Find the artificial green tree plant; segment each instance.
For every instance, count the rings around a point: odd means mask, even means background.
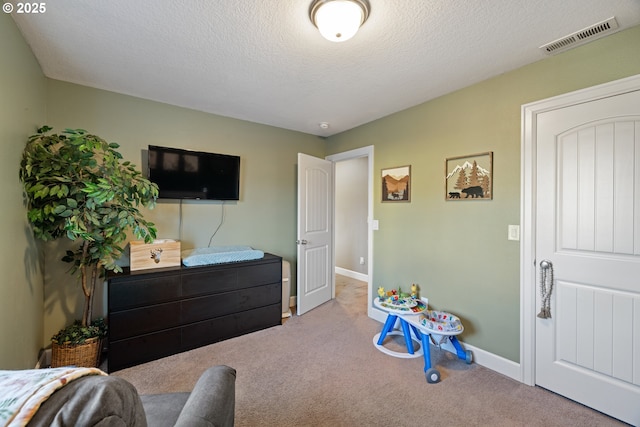
[[[157,186],[143,177],[129,161],[124,161],[117,149],[120,145],[105,140],[82,129],[67,129],[59,134],[50,134],[51,128],[45,125],[29,138],[23,153],[19,175],[24,187],[25,200],[28,210],[27,216],[35,236],[44,241],[65,237],[78,244],[77,249],[67,251],[62,261],[72,263],[71,272],[79,275],[80,282],[84,297],[83,317],[79,324],[84,328],[91,327],[93,299],[97,282],[105,276],[106,270],[121,272],[121,267],[115,263],[123,252],[128,230],[138,238],[150,242],[156,237],[156,229],[153,223],[145,220],[139,210],[139,206],[154,207],[158,192]],[[53,338],[65,336],[60,333]]]

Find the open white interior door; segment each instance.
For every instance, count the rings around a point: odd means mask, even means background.
[[[332,225],[333,217],[333,162],[299,153],[298,158],[298,217],[297,240],[297,304],[296,313],[300,315],[330,300],[333,295],[333,244],[332,237],[333,229]]]

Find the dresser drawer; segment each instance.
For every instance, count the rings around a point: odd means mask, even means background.
[[[249,286],[258,286],[273,283],[282,283],[282,265],[280,261],[276,263],[273,263],[250,266],[238,270],[238,281],[241,283],[245,283]]]
[[[277,282],[281,282],[282,274],[281,262],[272,262],[256,265],[252,265],[240,267],[240,263],[225,266],[210,270],[210,274],[202,274],[207,271],[206,267],[201,270],[194,268],[183,272],[182,279],[182,291],[184,297],[210,294],[236,290],[266,284]]]
[[[185,297],[190,297],[215,293],[219,293],[231,290],[237,289],[238,285],[238,273],[237,269],[217,269],[214,274],[203,274],[196,270],[183,273],[182,278],[182,292]]]
[[[173,328],[175,329],[166,330],[155,333],[117,341],[110,340],[108,356],[108,370],[110,372],[171,355],[181,351],[181,328]]]
[[[168,274],[170,275],[157,276],[148,278],[142,277],[138,277],[132,280],[133,276],[129,276],[123,279],[113,278],[109,280],[109,310],[114,311],[150,305],[175,300],[181,296],[181,289],[180,287],[181,279],[179,274]]]
[[[205,321],[195,323],[183,328],[182,337],[182,350],[188,350],[245,334],[281,324],[281,316],[282,312],[280,303],[272,305],[258,308],[228,315]]]
[[[180,302],[172,302],[133,309],[114,312],[109,315],[109,334],[111,339],[118,340],[134,336],[174,327],[180,324]]]
[[[190,323],[217,317],[221,317],[229,314],[252,309],[272,304],[281,303],[281,288],[279,283],[261,286],[208,296],[189,299],[182,301],[182,323]]]

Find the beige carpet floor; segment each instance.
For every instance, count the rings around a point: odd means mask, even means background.
[[[366,284],[337,275],[336,298],[303,315],[290,317],[282,325],[112,373],[133,383],[141,394],[148,394],[190,390],[206,367],[224,363],[237,370],[236,397],[236,426],[549,426],[615,426],[624,424],[565,398],[540,388],[527,386],[474,363],[469,366],[450,353],[432,346],[432,363],[441,371],[441,383],[428,385],[423,374],[423,358],[401,359],[384,354],[373,346],[373,336],[380,331],[382,325],[366,316]],[[402,342],[390,342],[388,346],[402,348]]]

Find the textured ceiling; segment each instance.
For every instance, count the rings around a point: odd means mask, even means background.
[[[322,136],[338,133],[546,57],[537,47],[615,15],[621,30],[640,24],[640,0],[370,0],[371,14],[355,38],[339,44],[324,40],[307,16],[311,0],[59,0],[47,2],[45,14],[12,14],[47,77],[221,115]],[[329,129],[320,128],[321,121],[329,123]]]

